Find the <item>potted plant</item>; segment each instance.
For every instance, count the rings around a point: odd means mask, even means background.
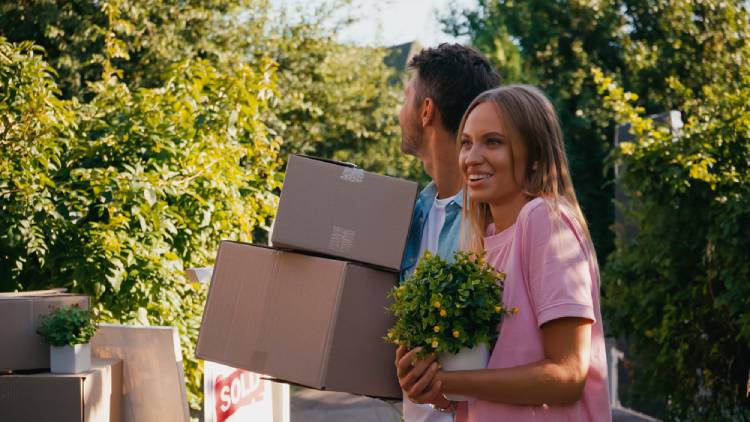
[[[412,349],[421,345],[420,357],[430,353],[437,353],[439,362],[445,370],[468,370],[485,368],[489,359],[491,347],[497,338],[499,324],[503,316],[518,311],[505,309],[502,303],[503,282],[505,274],[497,272],[484,261],[484,255],[470,252],[457,251],[453,263],[427,252],[420,260],[414,273],[399,286],[391,291],[390,296],[394,301],[389,308],[396,317],[396,324],[387,333],[386,341]],[[466,400],[467,398],[455,395],[448,395],[450,400]]]
[[[75,306],[63,307],[57,309],[43,318],[38,331],[47,341],[50,345],[50,371],[54,373],[78,373],[90,370],[91,366],[91,354],[89,341],[95,333],[97,327],[89,310]]]

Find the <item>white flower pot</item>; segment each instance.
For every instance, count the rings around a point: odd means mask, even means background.
[[[456,354],[440,353],[438,358],[443,370],[448,371],[473,370],[486,368],[490,355],[490,347],[486,344],[480,344],[471,349],[467,348],[463,348]],[[467,401],[471,399],[470,397],[451,394],[445,394],[449,400],[460,401]]]
[[[55,373],[79,373],[91,370],[91,354],[90,343],[72,346],[64,346],[60,347],[50,346],[50,372]]]

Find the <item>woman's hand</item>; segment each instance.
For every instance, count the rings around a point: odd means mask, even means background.
[[[417,359],[416,354],[422,350],[420,346],[407,352],[405,346],[399,346],[396,352],[396,358],[395,363],[400,386],[409,399],[414,403],[425,404],[432,404],[440,408],[446,408],[450,403],[444,396],[441,389],[441,382],[435,379],[435,375],[439,369],[439,365],[436,361],[436,355],[432,354],[422,359]]]

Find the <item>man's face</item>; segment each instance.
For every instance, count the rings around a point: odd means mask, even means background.
[[[416,155],[421,148],[423,143],[423,129],[420,123],[419,116],[420,109],[419,104],[415,104],[417,77],[416,72],[410,79],[406,86],[404,93],[404,101],[399,113],[399,120],[402,136],[401,151],[407,154]]]

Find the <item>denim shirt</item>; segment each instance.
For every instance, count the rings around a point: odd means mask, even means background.
[[[419,194],[415,206],[410,226],[400,274],[401,281],[408,277],[414,270],[419,259],[419,251],[428,215],[431,209],[437,193],[437,189],[434,183],[430,182]],[[461,213],[463,205],[463,192],[459,192],[456,198],[447,204],[445,220],[438,239],[438,248],[437,255],[451,262],[455,250],[459,248],[461,217]]]

